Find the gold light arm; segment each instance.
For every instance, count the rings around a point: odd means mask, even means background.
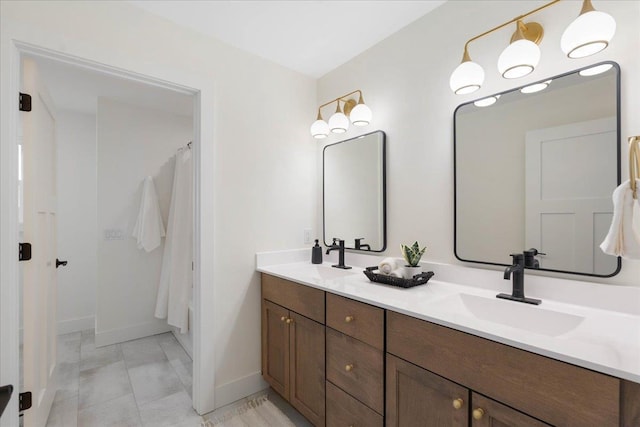
[[[356,104],[355,101],[343,99],[351,95],[355,94],[359,94],[359,100],[357,104],[364,103],[362,91],[359,88],[353,91],[341,96],[334,99],[323,104],[318,107],[318,120],[322,120],[321,111],[322,108],[336,102],[338,103],[336,113],[340,108],[339,102],[341,101],[347,104],[351,101],[353,105],[349,105],[350,108],[347,109],[345,104],[344,112],[347,116],[350,111]]]
[[[468,45],[472,42],[476,40],[494,32],[500,29],[513,23],[523,19],[531,15],[558,3],[558,2],[562,0],[554,0],[549,3],[532,10],[509,21],[495,27],[489,30],[470,39],[466,42],[464,48],[466,54],[468,58]],[[463,61],[464,63],[464,56]]]

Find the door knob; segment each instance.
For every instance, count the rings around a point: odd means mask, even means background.
[[[65,261],[60,261],[60,260],[56,258],[56,268],[58,268],[60,266],[66,266],[68,262],[69,261],[63,260]]]

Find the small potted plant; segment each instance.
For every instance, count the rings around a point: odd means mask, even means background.
[[[403,257],[407,263],[404,267],[403,274],[404,279],[411,279],[416,275],[421,273],[422,271],[419,263],[422,256],[426,252],[426,247],[421,249],[417,241],[413,245],[409,246],[401,244],[401,250]]]

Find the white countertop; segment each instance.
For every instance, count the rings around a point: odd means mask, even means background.
[[[542,305],[537,306],[499,299],[494,296],[500,292],[511,293],[511,283],[502,278],[502,272],[457,266],[423,263],[423,271],[435,271],[435,276],[425,285],[404,289],[370,282],[359,266],[347,271],[332,268],[330,261],[318,266],[310,264],[310,250],[257,253],[257,270],[272,275],[434,323],[617,377],[640,383],[640,288],[614,286],[530,276],[525,277],[525,296],[543,299]],[[346,257],[348,266],[357,261],[361,266],[376,265],[381,258],[347,252]]]

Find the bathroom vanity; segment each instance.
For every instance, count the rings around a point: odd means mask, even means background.
[[[268,265],[270,260],[259,260],[257,269],[262,272],[262,370],[264,379],[315,425],[340,426],[494,426],[639,426],[640,421],[640,316],[636,313],[621,313],[590,307],[579,307],[544,299],[540,307],[527,307],[523,315],[530,324],[511,322],[512,308],[519,317],[520,303],[494,299],[498,289],[490,290],[434,280],[425,286],[409,289],[399,289],[371,283],[356,266],[353,272],[338,271],[327,266],[294,261]],[[491,312],[508,320],[503,325],[491,316]],[[534,316],[550,317],[550,323]]]

